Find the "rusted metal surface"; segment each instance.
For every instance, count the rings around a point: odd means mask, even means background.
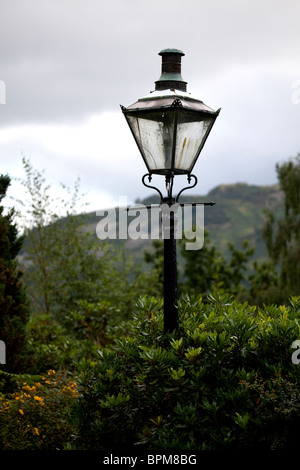
[[[179,90],[186,91],[187,82],[184,81],[181,75],[181,57],[185,55],[183,52],[177,49],[165,49],[158,54],[162,56],[161,76],[158,81],[155,82],[155,90],[162,90],[174,88]]]

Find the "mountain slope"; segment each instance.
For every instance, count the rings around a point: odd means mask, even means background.
[[[277,216],[283,213],[283,205],[284,197],[278,185],[264,186],[249,185],[245,183],[238,183],[230,185],[220,185],[213,189],[205,196],[182,196],[179,202],[186,203],[205,202],[213,201],[217,204],[213,206],[205,206],[204,213],[204,222],[205,230],[209,231],[211,243],[226,257],[228,254],[228,243],[231,242],[237,249],[241,248],[243,242],[246,238],[251,246],[255,246],[255,250],[254,258],[260,260],[266,258],[266,250],[265,245],[261,237],[261,231],[264,221],[264,210],[269,209],[274,212]],[[151,248],[152,242],[149,238],[145,239],[132,240],[132,239],[123,240],[126,250],[130,253],[138,260],[143,260],[143,250]],[[137,200],[137,203],[145,205],[158,204],[158,197],[155,195],[143,200]],[[90,230],[95,231],[97,224],[101,219],[95,215],[89,214],[90,218],[89,225]],[[116,228],[118,234],[118,217],[116,217]],[[128,224],[133,219],[129,217]],[[147,231],[147,224],[143,229]],[[117,239],[112,243],[119,243]],[[148,228],[150,231],[150,222]]]

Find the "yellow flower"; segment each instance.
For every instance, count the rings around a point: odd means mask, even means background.
[[[24,415],[24,413],[22,409],[19,409],[20,414],[23,415]]]
[[[40,435],[39,434],[38,428],[34,427],[33,430],[34,428],[34,432],[36,435]]]
[[[42,406],[44,404],[43,399],[43,398],[36,396],[34,396],[34,400],[35,400],[41,404]]]

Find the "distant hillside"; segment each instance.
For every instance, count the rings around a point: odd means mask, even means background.
[[[284,212],[284,196],[278,185],[266,186],[258,186],[238,183],[230,185],[219,185],[204,196],[192,196],[188,195],[180,197],[180,203],[210,202],[215,201],[215,206],[205,206],[204,213],[204,222],[205,228],[209,233],[211,243],[226,259],[228,255],[228,243],[232,242],[236,249],[241,249],[244,240],[248,240],[250,245],[255,247],[255,253],[249,264],[250,269],[254,260],[262,261],[267,255],[266,248],[261,236],[261,231],[264,221],[264,209],[271,209],[278,217]],[[146,269],[150,267],[144,262],[144,250],[152,251],[152,241],[148,235],[148,239],[108,240],[116,246],[124,242],[125,252],[132,256],[135,262]],[[95,212],[82,215],[86,220],[86,229],[96,234],[96,228],[101,218]],[[145,205],[158,204],[159,198],[155,195],[142,200],[139,199],[135,202]],[[19,256],[19,260],[26,258],[26,239],[23,248]],[[178,268],[182,273],[182,258],[178,249]],[[148,223],[142,230],[146,231],[152,225]],[[118,234],[118,215],[116,221],[116,229]],[[99,253],[101,253],[101,246],[99,240]],[[135,218],[128,218],[129,222]],[[185,229],[188,223],[184,225]]]
[[[216,203],[215,207],[205,209],[205,226],[211,235],[211,238],[218,250],[226,255],[228,242],[232,242],[238,249],[242,244],[243,240],[247,239],[251,246],[255,246],[256,250],[255,258],[264,258],[266,255],[266,249],[261,237],[261,230],[265,219],[264,210],[269,209],[278,216],[283,215],[284,205],[284,196],[278,185],[268,186],[258,186],[240,183],[232,185],[221,185],[212,190],[207,197],[213,199]]]
[[[220,252],[226,257],[228,253],[227,243],[232,242],[237,249],[241,248],[243,242],[246,238],[251,246],[255,246],[256,250],[253,258],[263,260],[266,256],[266,249],[264,243],[261,238],[261,231],[264,221],[264,209],[270,209],[278,215],[283,214],[283,194],[280,190],[279,185],[263,186],[249,185],[245,183],[239,183],[230,185],[219,185],[204,196],[191,196],[187,195],[180,198],[180,202],[194,202],[213,201],[217,204],[213,206],[206,206],[204,215],[205,229],[209,232],[211,241]],[[143,250],[151,248],[152,240],[129,240],[123,240],[126,250],[134,256],[136,260],[143,261]],[[88,214],[90,230],[96,231],[96,226],[100,219],[94,214]],[[155,195],[143,200],[138,199],[136,202],[146,205],[156,204],[159,202],[158,197]],[[116,241],[113,243],[120,243]]]

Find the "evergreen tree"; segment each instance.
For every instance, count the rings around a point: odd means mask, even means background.
[[[236,249],[232,243],[227,244],[230,254],[230,259],[226,260],[218,250],[211,243],[209,232],[205,230],[205,242],[201,250],[186,250],[185,245],[187,240],[184,237],[178,240],[178,287],[179,293],[184,292],[191,294],[205,294],[220,289],[232,294],[241,294],[244,290],[244,286],[246,279],[245,274],[250,256],[254,253],[254,248],[249,246],[249,242],[245,240],[241,250]],[[155,240],[152,244],[154,251],[152,252],[144,251],[145,262],[152,264],[152,272],[150,273],[156,281],[155,285],[152,284],[152,290],[156,288],[154,295],[163,296],[163,265],[164,249],[162,240]]]
[[[236,249],[232,243],[228,243],[230,258],[228,262],[216,248],[217,247],[211,245],[209,233],[205,230],[205,241],[201,250],[189,251],[185,251],[185,246],[184,239],[180,240],[181,253],[185,261],[184,270],[185,283],[184,288],[189,292],[197,294],[200,293],[204,294],[215,290],[220,289],[235,295],[241,294],[244,289],[245,273],[249,259],[254,251],[254,247],[249,247],[249,243],[245,240],[243,244],[242,250]]]
[[[285,198],[284,205],[284,214],[283,218],[279,219],[269,210],[266,214],[267,216],[265,225],[262,234],[266,244],[269,256],[272,261],[278,270],[279,278],[279,288],[284,299],[291,295],[300,295],[300,153],[293,159],[291,159],[284,163],[276,165],[276,169],[280,186]]]
[[[0,339],[6,344],[6,364],[5,369],[11,372],[19,372],[25,370],[26,332],[26,323],[28,319],[28,308],[25,291],[21,281],[21,273],[18,268],[16,258],[21,248],[24,239],[18,235],[16,224],[14,222],[15,211],[12,209],[5,214],[4,207],[0,205]],[[0,175],[0,204],[6,193],[11,181],[9,176],[5,175]]]

